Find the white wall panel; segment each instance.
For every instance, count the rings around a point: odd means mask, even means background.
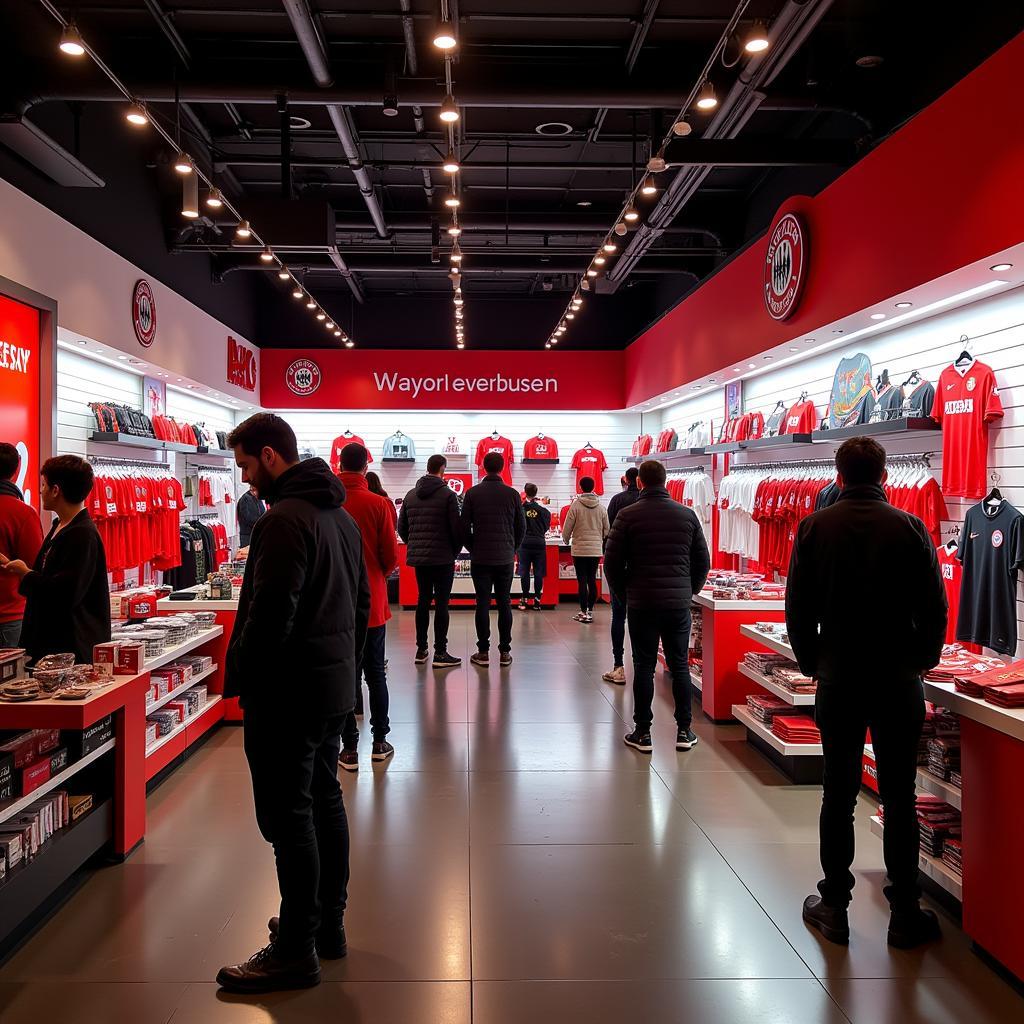
[[[87,439],[95,428],[95,421],[88,403],[96,401],[108,401],[142,408],[142,378],[127,371],[58,347],[57,360],[57,382],[58,454],[76,454],[85,457]]]

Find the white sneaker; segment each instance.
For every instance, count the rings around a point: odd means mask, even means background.
[[[578,622],[583,623],[587,621],[587,617],[585,613],[581,611],[577,613],[573,616],[573,620]]]
[[[603,674],[602,679],[607,682],[624,685],[626,681],[625,671],[623,666],[617,666],[610,671]]]

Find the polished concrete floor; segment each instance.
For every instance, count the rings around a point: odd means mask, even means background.
[[[264,942],[276,894],[272,857],[255,827],[239,729],[224,728],[150,797],[147,842],[126,864],[98,871],[0,970],[0,1021],[13,1024],[53,1017],[65,1024],[180,1024],[337,1021],[367,1024],[519,1024],[530,1022],[750,1024],[993,1024],[1024,1019],[1024,1001],[972,953],[961,931],[943,914],[944,942],[923,952],[891,952],[886,945],[880,842],[868,832],[869,802],[858,810],[858,880],[849,950],[830,946],[802,925],[799,906],[818,878],[816,831],[818,789],[791,785],[746,743],[739,727],[712,726],[696,712],[699,747],[676,755],[671,715],[660,685],[653,759],[629,750],[620,742],[632,709],[629,692],[600,682],[609,665],[606,608],[590,627],[574,623],[567,605],[555,612],[517,614],[511,670],[465,668],[444,674],[413,666],[412,614],[399,612],[389,628],[394,761],[372,768],[365,734],[360,773],[343,779],[353,838],[348,959],[324,965],[325,983],[315,990],[244,1000],[219,994],[213,979],[220,965],[245,958]],[[470,613],[453,616],[452,648],[465,658],[472,652]]]

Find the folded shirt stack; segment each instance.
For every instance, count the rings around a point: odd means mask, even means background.
[[[924,794],[917,797],[916,808],[920,831],[920,848],[926,853],[932,856],[941,857],[944,843],[947,838],[959,839],[961,835],[961,816],[959,811],[940,798],[929,794]]]
[[[817,691],[815,681],[803,675],[798,668],[787,662],[774,668],[771,673],[772,679],[794,694],[813,694]]]
[[[963,871],[962,852],[962,845],[959,839],[947,838],[943,843],[942,858],[943,862],[947,865],[958,875],[962,875]]]
[[[951,771],[949,783],[958,788],[962,788],[962,775],[960,770]]]
[[[778,667],[792,664],[789,660],[780,654],[758,651],[749,651],[744,654],[744,662],[747,666],[764,675],[772,675],[774,670]]]
[[[1024,682],[1015,684],[996,687],[986,687],[983,694],[985,700],[993,705],[1004,708],[1017,708],[1024,707]]]
[[[943,647],[939,664],[925,674],[925,679],[935,682],[955,682],[957,677],[968,678],[995,668],[1005,667],[1005,663],[998,658],[972,653],[959,644],[950,644]]]
[[[820,733],[812,718],[808,716],[790,715],[775,715],[772,722],[772,732],[785,743],[796,744],[819,744],[821,740]]]
[[[929,740],[927,746],[928,754],[927,769],[929,773],[945,781],[949,780],[953,770],[959,770],[961,753],[959,737],[936,737]]]
[[[751,694],[746,697],[747,706],[751,714],[761,722],[771,725],[774,717],[779,714],[783,714],[791,710],[791,706],[775,695],[761,695]]]
[[[983,672],[966,674],[955,678],[954,682],[956,691],[974,697],[983,697],[985,688],[994,688],[1024,683],[1024,661],[1020,661],[1009,664],[1002,663]]]

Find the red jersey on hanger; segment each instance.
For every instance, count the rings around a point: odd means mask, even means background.
[[[811,433],[818,425],[815,407],[812,401],[796,402],[787,412],[780,433],[785,434],[792,434]]]
[[[571,463],[571,467],[577,470],[576,477],[576,489],[578,493],[581,491],[580,482],[584,477],[591,477],[595,483],[594,492],[599,495],[604,494],[603,481],[603,472],[608,466],[604,454],[598,449],[589,446],[580,449],[576,452]]]
[[[347,445],[353,443],[360,444],[367,448],[368,460],[368,464],[373,463],[373,457],[365,443],[360,436],[352,434],[348,435],[343,434],[334,439],[331,446],[330,464],[332,471],[336,474],[341,472],[340,458],[342,449]]]
[[[552,437],[538,435],[529,439],[523,446],[523,459],[536,459],[553,461],[558,459],[558,445]]]
[[[989,423],[1004,415],[993,369],[975,360],[963,368],[951,364],[941,373],[937,386],[931,417],[942,425],[943,445],[943,470],[942,491],[948,497],[983,498],[988,489],[986,481]]]
[[[514,454],[512,442],[503,436],[496,438],[488,436],[478,442],[476,452],[475,463],[478,468],[480,479],[486,475],[483,465],[484,457],[492,451],[502,455],[504,459],[504,466],[500,476],[507,485],[512,485],[511,466],[514,460]]]
[[[962,570],[962,566],[959,560],[956,545],[949,551],[944,544],[937,548],[937,556],[948,605],[948,616],[945,643],[950,644],[956,642],[956,627],[959,610]]]

